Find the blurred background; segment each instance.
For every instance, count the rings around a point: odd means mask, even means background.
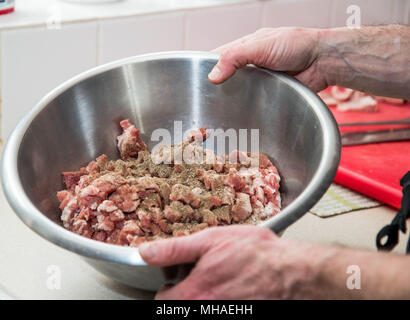
[[[121,1],[105,0],[15,0],[15,9],[12,13],[0,15],[0,99],[1,121],[0,138],[4,142],[21,117],[45,94],[59,84],[73,76],[92,67],[129,56],[155,51],[174,50],[210,50],[224,43],[253,32],[262,27],[294,26],[317,27],[322,28],[344,26],[353,10],[359,10],[361,24],[365,25],[372,24],[409,23],[410,0],[354,0],[355,8],[350,8],[352,1],[348,0],[272,0],[268,1],[254,0],[125,0]]]

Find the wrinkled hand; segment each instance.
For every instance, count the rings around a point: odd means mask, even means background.
[[[167,266],[195,262],[195,266],[185,280],[174,286],[166,286],[157,293],[156,299],[262,299],[299,297],[305,293],[304,288],[310,287],[304,284],[312,280],[312,271],[308,264],[312,257],[305,259],[310,246],[303,244],[292,245],[293,243],[282,240],[269,230],[264,228],[253,226],[227,226],[210,228],[192,235],[146,243],[140,246],[140,254],[147,263],[159,266]]]
[[[320,55],[319,44],[319,31],[316,29],[286,27],[282,28],[266,28],[258,30],[254,33],[222,46],[213,51],[221,53],[219,61],[209,75],[209,80],[216,84],[222,83],[234,74],[236,69],[242,68],[248,64],[252,64],[269,69],[279,71],[284,71],[294,76],[300,81],[315,91],[319,91],[327,87],[326,80],[318,71],[318,60]]]

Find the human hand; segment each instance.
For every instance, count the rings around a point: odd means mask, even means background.
[[[314,272],[309,262],[314,258],[309,252],[311,245],[295,243],[282,240],[269,230],[264,228],[253,226],[227,226],[207,229],[189,236],[180,237],[141,244],[139,248],[142,258],[149,264],[160,266],[167,266],[185,263],[197,263],[190,273],[183,281],[172,287],[166,286],[157,293],[156,299],[260,299],[293,298],[305,297],[312,286],[308,285],[313,279]]]
[[[327,87],[326,79],[318,70],[318,60],[320,56],[319,43],[319,33],[318,29],[299,28],[291,27],[284,27],[282,28],[267,28],[261,29],[251,34],[215,49],[214,51],[221,53],[219,61],[209,75],[209,80],[216,84],[222,83],[234,74],[236,70],[250,64],[278,71],[284,71],[292,75],[310,88],[315,91],[319,91]]]

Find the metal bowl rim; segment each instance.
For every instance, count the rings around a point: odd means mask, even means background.
[[[130,57],[98,66],[82,73],[64,82],[44,96],[19,122],[9,137],[3,152],[1,164],[1,180],[3,189],[8,202],[19,217],[24,223],[41,236],[57,245],[86,257],[124,264],[137,266],[146,265],[136,248],[124,247],[100,242],[83,237],[72,232],[53,222],[45,216],[32,204],[20,182],[17,165],[17,161],[20,145],[29,127],[38,114],[55,98],[73,86],[95,75],[129,64],[164,59],[209,59],[217,62],[219,54],[215,53],[196,51],[166,51],[168,52],[151,53]],[[297,220],[317,202],[334,178],[340,159],[340,136],[334,119],[327,107],[319,97],[295,79],[284,73],[272,71],[261,68],[256,68],[277,77],[291,86],[307,101],[314,110],[324,131],[323,142],[324,149],[319,166],[314,176],[303,192],[290,204],[277,215],[257,225],[263,227],[268,227],[279,233],[285,229],[289,224]],[[324,190],[317,191],[321,185]]]

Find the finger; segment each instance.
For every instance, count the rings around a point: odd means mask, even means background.
[[[212,235],[209,235],[211,230],[204,230],[206,231],[199,232],[189,236],[187,236],[142,243],[139,247],[139,251],[141,256],[148,264],[160,266],[168,266],[185,263],[196,262],[212,245],[213,239]]]
[[[183,292],[179,287],[179,285],[174,285],[176,286],[171,286],[163,287],[157,292],[155,296],[155,300],[176,300],[180,299],[180,300],[184,299],[181,292]]]
[[[208,76],[209,80],[213,83],[218,84],[224,82],[234,74],[236,70],[245,66],[249,63],[254,63],[256,59],[256,52],[257,48],[250,43],[240,43],[228,47],[222,51],[221,55],[217,64],[212,70]]]
[[[183,298],[181,293],[181,289],[179,289],[178,285],[174,285],[176,286],[164,286],[160,289],[158,291],[156,294],[154,299],[157,300],[178,300],[178,299],[182,300],[185,298]]]
[[[161,287],[158,291],[155,296],[155,300],[170,300],[183,299],[183,298],[180,293],[181,291],[182,290],[178,287],[182,284],[180,283],[176,285],[165,285]]]
[[[177,284],[172,286],[168,285],[163,286],[155,295],[155,300],[185,300],[194,298],[197,294],[200,288],[199,287],[200,283],[198,283],[192,275],[188,275],[184,280]]]
[[[165,284],[162,286],[161,287],[157,292],[155,296],[156,298],[159,295],[161,295],[161,293],[166,291],[170,289],[176,285],[174,284],[169,283]]]

